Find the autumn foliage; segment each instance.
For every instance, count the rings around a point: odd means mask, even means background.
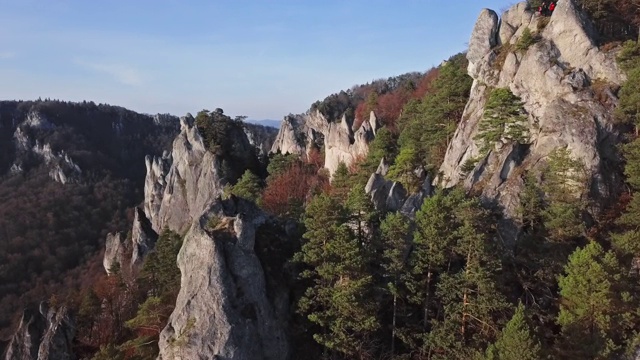
[[[313,194],[328,188],[328,177],[319,171],[322,166],[323,161],[320,153],[313,151],[309,153],[307,162],[296,161],[281,173],[274,176],[269,180],[262,196],[261,203],[263,208],[268,212],[281,216],[288,216],[295,217],[302,213],[304,206]]]
[[[410,99],[420,99],[426,95],[431,89],[433,80],[437,78],[438,73],[438,69],[433,68],[428,71],[417,81],[409,81],[391,91],[384,93],[378,93],[379,90],[372,86],[365,88],[364,93],[364,97],[366,100],[359,103],[355,112],[355,118],[354,129],[359,128],[364,121],[369,118],[370,111],[373,111],[380,122],[385,125],[395,134],[398,130],[396,124],[404,106]]]

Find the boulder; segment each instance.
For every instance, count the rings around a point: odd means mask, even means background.
[[[380,173],[373,173],[370,177],[365,187],[365,193],[370,196],[376,210],[385,211],[396,211],[401,209],[407,197],[407,193],[403,186],[400,183],[387,180]]]

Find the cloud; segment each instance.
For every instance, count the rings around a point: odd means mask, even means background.
[[[14,58],[16,55],[16,53],[12,51],[3,51],[1,52],[0,53],[0,59],[2,59],[2,60]]]
[[[141,73],[136,69],[127,65],[111,63],[97,63],[80,60],[74,60],[76,64],[91,70],[112,76],[115,80],[123,84],[131,86],[138,86],[143,84]]]

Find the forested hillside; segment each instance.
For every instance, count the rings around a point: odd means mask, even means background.
[[[111,231],[127,231],[132,218],[131,208],[142,200],[142,186],[144,178],[144,157],[148,154],[160,154],[169,147],[178,129],[177,118],[165,115],[152,116],[139,114],[119,107],[90,103],[72,103],[45,100],[20,102],[6,101],[0,103],[0,146],[3,150],[0,155],[0,290],[0,326],[3,336],[7,335],[11,322],[25,305],[30,306],[52,297],[62,298],[93,281],[100,271],[98,256],[102,248],[106,234]]]

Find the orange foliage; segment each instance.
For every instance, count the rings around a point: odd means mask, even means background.
[[[353,129],[358,129],[365,120],[369,118],[370,111],[374,111],[378,119],[393,132],[397,132],[396,123],[401,114],[403,108],[410,99],[421,99],[431,91],[433,82],[437,77],[439,72],[437,68],[432,68],[425,73],[413,90],[406,88],[400,87],[391,92],[379,95],[377,102],[373,108],[365,101],[360,102],[356,108]],[[369,94],[376,89],[370,88],[365,88],[362,93],[363,98],[368,98]]]
[[[439,73],[438,68],[432,68],[427,71],[419,83],[418,83],[416,88],[413,93],[412,97],[416,99],[420,99],[424,97],[428,93],[431,91],[433,82],[437,77]]]
[[[328,177],[318,174],[317,167],[308,165],[298,164],[293,164],[287,171],[271,180],[267,185],[263,193],[262,200],[262,207],[269,212],[281,216],[296,216],[302,209],[304,205],[314,193],[327,189],[329,185]]]

